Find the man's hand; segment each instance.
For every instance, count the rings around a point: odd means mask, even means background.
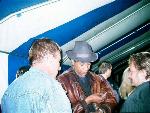
[[[107,91],[105,94],[97,94],[99,93],[93,94],[91,95],[86,98],[85,100],[87,104],[94,103],[98,104],[102,102],[106,99],[106,95]]]

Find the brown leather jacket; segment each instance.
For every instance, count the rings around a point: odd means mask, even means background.
[[[65,90],[66,90],[68,97],[69,98],[72,105],[72,109],[74,113],[89,113],[86,102],[83,100],[87,97],[86,96],[78,80],[79,79],[75,72],[72,69],[63,74],[58,76],[58,80],[62,85]],[[89,73],[87,74],[91,76],[90,85],[91,83],[91,90],[92,94],[99,93],[103,93],[107,92],[106,97],[104,101],[98,105],[96,105],[96,108],[100,108],[101,109],[106,113],[111,113],[114,108],[117,104],[116,100],[111,87],[102,76],[97,75],[91,72],[87,72]]]

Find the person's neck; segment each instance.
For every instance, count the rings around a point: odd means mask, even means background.
[[[74,70],[76,74],[80,77],[86,77],[86,75],[81,74],[77,72]]]
[[[56,79],[56,78],[50,71],[49,67],[46,65],[42,63],[35,63],[37,64],[33,64],[32,67],[36,68],[41,71],[47,74],[53,78]]]
[[[100,74],[106,79],[107,79],[107,75],[105,74]]]
[[[144,80],[140,82],[139,82],[138,86],[146,82],[150,81],[150,79],[145,80],[147,79]]]

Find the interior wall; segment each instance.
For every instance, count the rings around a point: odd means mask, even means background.
[[[2,97],[4,92],[8,86],[8,54],[2,53],[0,51],[0,104],[1,102],[1,97]]]

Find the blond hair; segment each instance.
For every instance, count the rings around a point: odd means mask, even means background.
[[[129,78],[128,79],[129,73],[129,67],[125,69],[123,73],[122,80],[122,82],[119,89],[119,92],[122,99],[128,99],[126,98],[130,95],[128,94],[131,94],[132,90],[133,92],[134,86],[131,85],[131,82]]]

